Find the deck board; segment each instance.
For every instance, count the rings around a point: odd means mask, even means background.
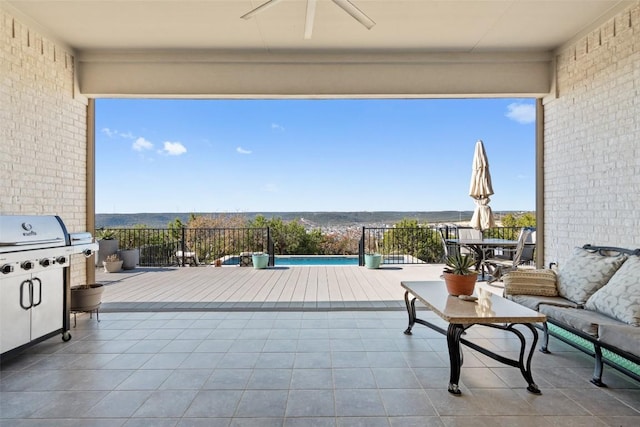
[[[439,280],[443,265],[420,265],[385,266],[375,270],[354,266],[311,266],[277,267],[259,270],[248,267],[205,267],[139,268],[118,273],[104,273],[101,269],[96,271],[96,282],[105,284],[102,310],[143,310],[148,309],[175,310],[204,309],[212,310],[232,309],[236,310],[251,309],[333,309],[356,308],[366,309],[383,308],[404,308],[403,291],[400,286],[401,280]]]

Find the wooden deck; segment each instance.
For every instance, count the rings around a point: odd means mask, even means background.
[[[210,267],[139,268],[118,273],[104,273],[101,268],[96,270],[96,282],[106,284],[101,311],[228,310],[307,310],[384,309],[391,310],[404,309],[404,292],[400,285],[401,280],[438,280],[442,270],[442,265],[388,265],[376,270],[353,266],[316,266],[276,267],[260,270],[247,267]]]

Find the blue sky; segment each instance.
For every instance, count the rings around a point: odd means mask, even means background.
[[[490,206],[495,210],[535,210],[535,101],[531,99],[329,100],[200,100],[100,99],[96,102],[96,213],[179,212],[396,211],[474,210],[474,203],[468,193],[475,142],[483,139],[489,161],[494,191]]]

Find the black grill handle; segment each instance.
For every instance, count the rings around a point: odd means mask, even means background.
[[[31,280],[27,279],[22,282],[20,286],[20,305],[24,310],[28,310],[32,307],[33,295],[33,284]],[[29,286],[29,294],[28,292],[29,300],[28,298],[29,305],[25,305],[24,302],[24,294],[25,296],[24,288],[25,284]]]
[[[36,303],[34,302],[33,297],[34,293],[32,290],[32,307],[35,307],[41,304],[42,300],[42,283],[40,279],[38,278],[33,278],[32,281],[33,285],[32,286],[36,284],[37,281],[38,291],[38,302]]]

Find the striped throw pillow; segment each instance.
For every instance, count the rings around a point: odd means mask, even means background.
[[[550,269],[538,269],[536,270],[518,270],[509,272],[503,276],[504,290],[504,295],[524,295],[547,296],[558,296],[556,284],[556,273]]]

